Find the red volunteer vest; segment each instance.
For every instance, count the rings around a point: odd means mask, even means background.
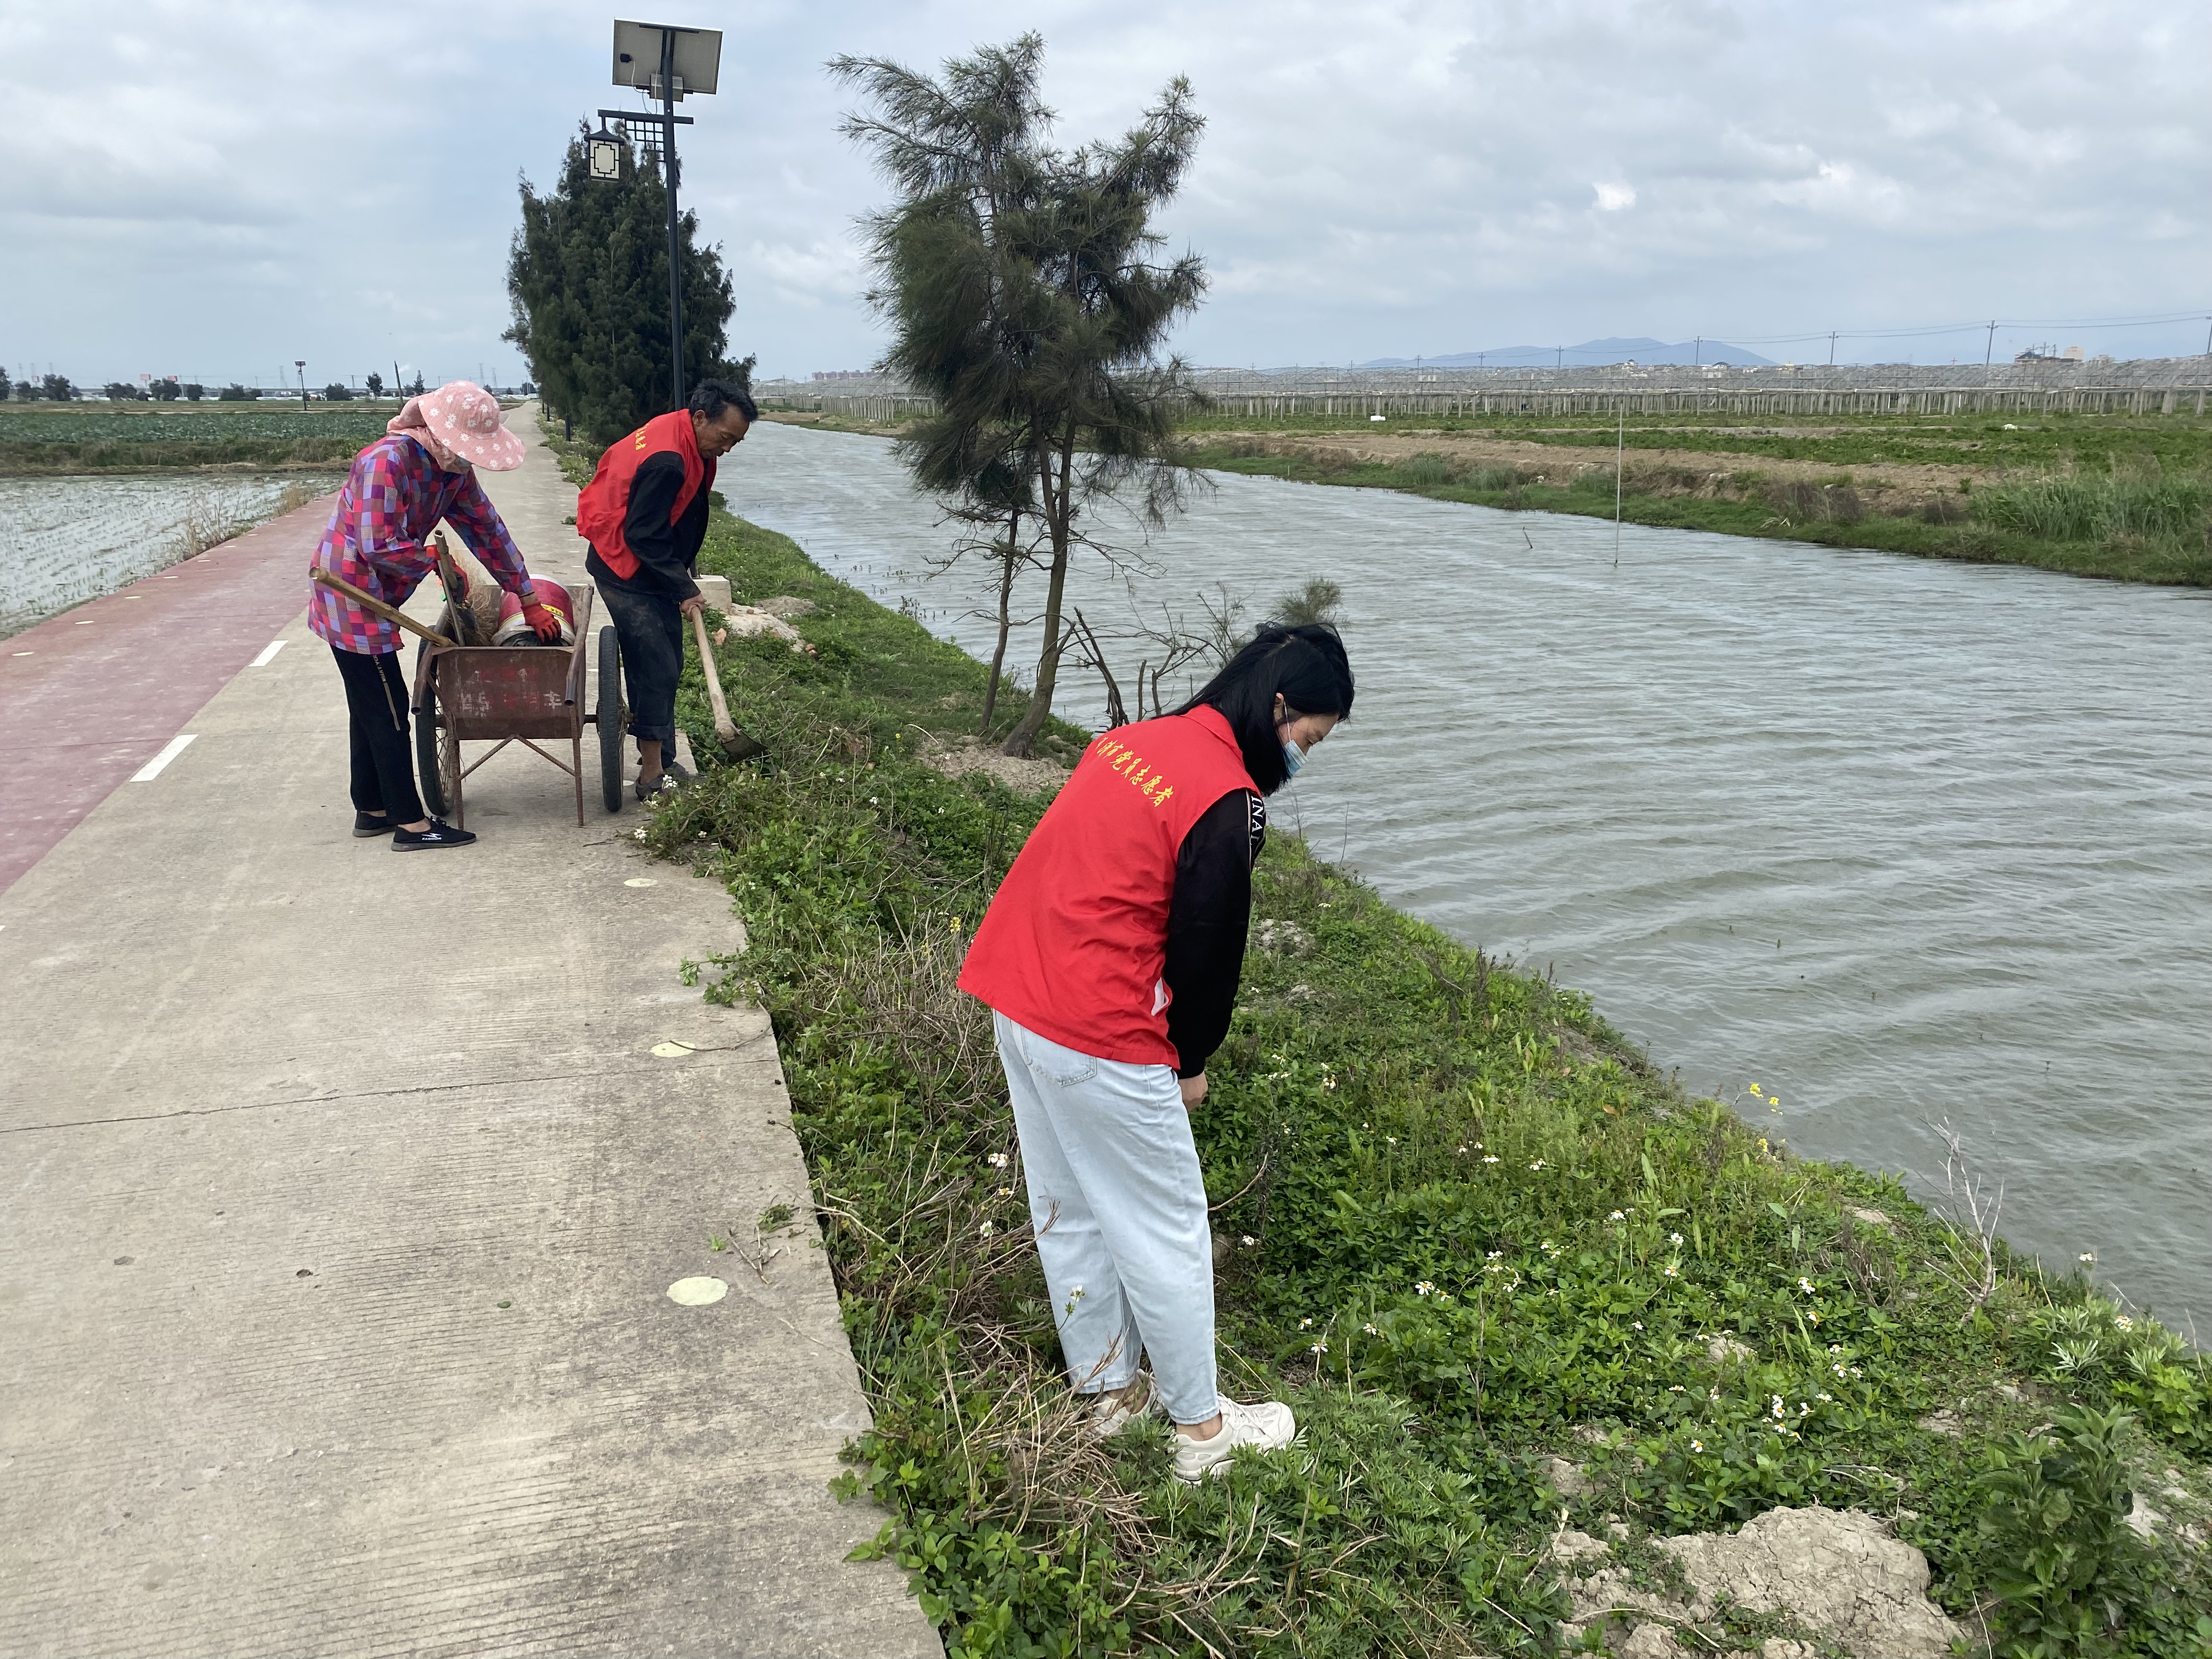
[[[679,521],[702,489],[711,486],[716,470],[714,460],[701,456],[688,410],[678,410],[654,418],[604,452],[591,483],[579,493],[575,527],[617,574],[625,579],[635,576],[640,562],[626,541],[624,526],[632,482],[639,467],[654,454],[673,453],[682,460],[685,480],[672,510],[671,526]]]
[[[993,1008],[1056,1043],[1098,1058],[1139,1064],[1176,1064],[1165,1017],[1170,997],[1162,977],[1169,914],[1181,844],[1205,812],[1233,789],[1256,793],[1226,718],[1208,706],[1189,714],[1168,716],[1118,728],[1094,739],[1011,868],[978,928],[957,983]]]

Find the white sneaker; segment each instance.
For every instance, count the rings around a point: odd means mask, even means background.
[[[1289,1444],[1296,1433],[1295,1418],[1288,1405],[1270,1401],[1248,1406],[1224,1398],[1219,1401],[1222,1427],[1209,1439],[1195,1440],[1177,1432],[1174,1459],[1174,1474],[1188,1483],[1194,1484],[1227,1465],[1232,1452],[1241,1446],[1271,1451]]]
[[[1101,1392],[1091,1396],[1085,1412],[1087,1428],[1092,1436],[1101,1440],[1115,1437],[1133,1422],[1157,1410],[1156,1395],[1150,1376],[1140,1370],[1133,1382],[1142,1387],[1133,1396],[1113,1392]]]

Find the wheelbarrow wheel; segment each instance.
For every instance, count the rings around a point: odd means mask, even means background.
[[[441,818],[448,811],[449,799],[444,782],[440,728],[441,722],[437,706],[434,677],[425,686],[423,705],[416,713],[414,729],[418,775],[423,805],[429,815]]]
[[[623,754],[626,720],[622,696],[619,642],[615,628],[610,624],[601,629],[599,639],[598,689],[595,722],[599,730],[604,801],[609,813],[620,811],[623,799]]]

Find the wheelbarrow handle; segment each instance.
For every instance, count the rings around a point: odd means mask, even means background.
[[[452,647],[455,642],[420,624],[397,610],[352,584],[318,567],[311,571],[313,580],[343,594],[374,614],[420,636],[432,644],[441,647]]]

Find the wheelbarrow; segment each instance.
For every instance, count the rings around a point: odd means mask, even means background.
[[[593,593],[583,587],[576,600],[573,644],[567,646],[468,646],[454,642],[469,635],[451,602],[441,611],[435,633],[328,572],[316,571],[313,577],[418,636],[420,642],[411,700],[421,792],[428,811],[465,827],[464,780],[511,743],[520,743],[574,780],[576,823],[584,823],[582,740],[586,726],[598,726],[603,799],[611,813],[621,808],[623,744],[628,715],[623,705],[619,647],[612,627],[600,629],[597,708],[586,708],[586,662]],[[493,742],[492,750],[465,761],[462,744]],[[570,743],[568,762],[539,744]]]

